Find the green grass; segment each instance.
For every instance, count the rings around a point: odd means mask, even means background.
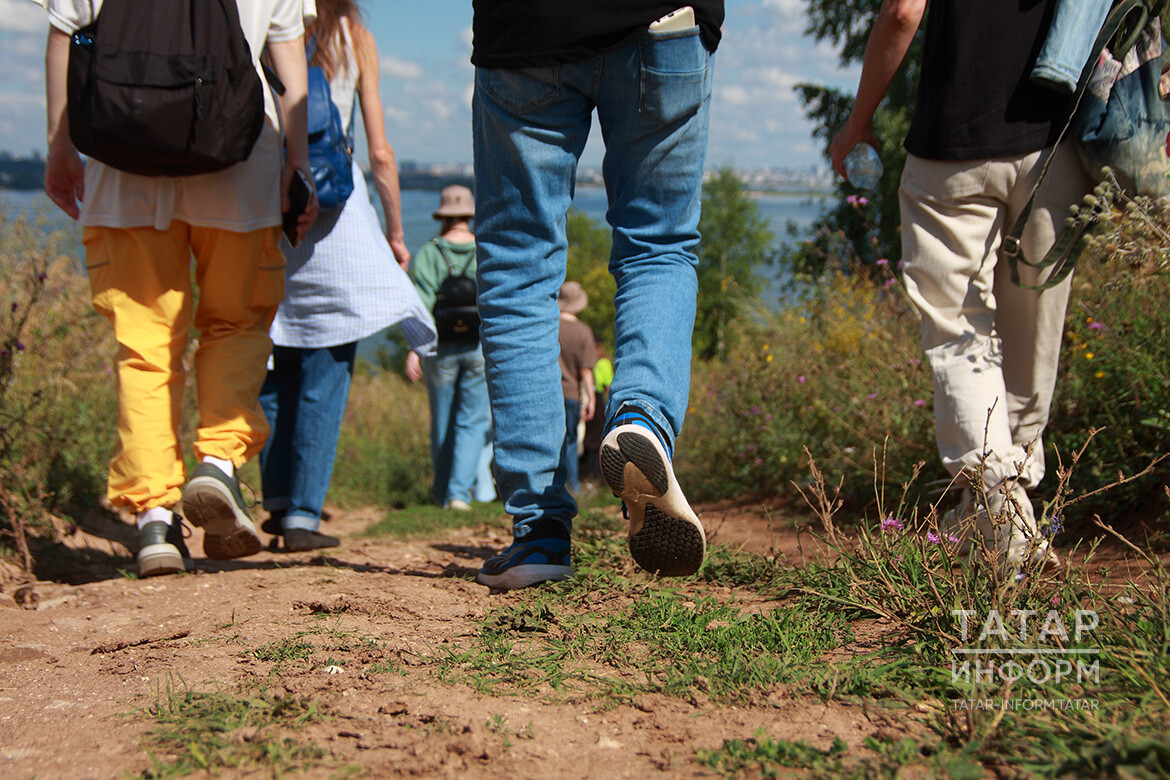
[[[159,694],[156,703],[147,709],[147,715],[158,724],[143,737],[153,766],[140,776],[154,780],[182,777],[202,771],[218,774],[223,770],[255,771],[262,770],[275,776],[309,768],[327,759],[328,753],[316,745],[299,743],[294,737],[296,729],[324,717],[317,704],[306,698],[291,696],[273,696],[263,691],[233,694],[220,691],[205,693],[190,690],[174,691],[168,688]]]
[[[696,761],[728,778],[734,778],[745,772],[757,773],[765,777],[776,777],[780,767],[842,771],[842,757],[848,745],[838,738],[827,751],[818,750],[803,741],[774,740],[761,732],[757,737],[744,740],[728,740],[718,749],[700,749],[696,754]]]
[[[500,503],[493,502],[487,504],[475,503],[470,511],[455,511],[432,505],[418,506],[402,511],[391,511],[381,520],[370,525],[361,532],[360,537],[385,537],[399,539],[408,539],[435,536],[445,531],[488,524],[501,528],[511,528],[510,519],[504,514]]]
[[[315,648],[310,643],[306,642],[298,636],[277,640],[250,651],[250,655],[258,660],[279,665],[301,660],[307,660],[313,655]]]

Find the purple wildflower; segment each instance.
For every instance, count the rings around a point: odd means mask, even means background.
[[[922,399],[917,399],[912,403],[916,407],[924,407],[926,402]]]
[[[884,532],[894,532],[904,530],[904,524],[891,515],[881,521],[881,530]]]
[[[960,541],[959,537],[952,533],[949,533],[947,539],[947,541],[953,544],[958,544]]]
[[[928,541],[933,544],[937,544],[941,541],[939,536],[933,532],[928,532],[927,537]]]
[[[890,263],[887,258],[881,258],[876,261],[877,266],[886,266]]]
[[[876,400],[878,396],[877,393],[871,393],[866,396],[867,399],[873,401],[871,400]]]
[[[803,375],[799,375],[796,380],[798,383],[802,384],[806,382],[806,377]]]
[[[1104,329],[1105,326],[1099,322],[1095,321],[1090,323],[1088,327],[1092,330],[1099,330]]]

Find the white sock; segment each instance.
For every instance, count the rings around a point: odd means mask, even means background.
[[[209,456],[204,456],[201,462],[215,465],[229,477],[233,476],[234,472],[234,468],[232,462],[229,460],[225,460]]]
[[[141,530],[147,523],[154,522],[164,522],[169,526],[172,521],[172,509],[164,507],[153,507],[138,514],[137,519],[137,527]]]

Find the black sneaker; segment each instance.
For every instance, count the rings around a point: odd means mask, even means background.
[[[501,590],[524,588],[544,582],[568,579],[572,574],[570,559],[570,540],[563,538],[539,538],[513,542],[507,549],[486,560],[476,578],[479,583]]]
[[[602,442],[599,457],[602,475],[612,491],[626,506],[630,523],[628,535],[629,550],[636,563],[645,570],[665,576],[688,576],[698,571],[704,561],[706,542],[703,526],[687,501],[674,475],[669,454],[652,421],[634,407],[622,407]]]
[[[284,544],[283,551],[288,552],[298,552],[339,546],[340,542],[339,538],[321,533],[313,530],[294,528],[284,532]]]
[[[285,534],[282,523],[286,513],[285,510],[273,510],[270,514],[260,525],[260,531],[279,538]]]
[[[200,463],[184,489],[181,503],[183,516],[193,525],[204,528],[204,553],[210,559],[231,559],[248,556],[260,551],[262,545],[255,527],[246,509],[236,476],[230,477],[212,463]]]
[[[190,556],[183,539],[181,519],[176,515],[170,524],[160,521],[150,522],[138,530],[138,550],[136,558],[139,578],[143,578],[185,571],[186,561]]]

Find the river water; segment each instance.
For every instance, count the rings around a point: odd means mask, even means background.
[[[758,194],[752,196],[761,214],[767,221],[774,235],[775,248],[794,239],[787,234],[788,223],[794,224],[800,233],[806,231],[827,206],[828,201],[822,197],[811,197],[806,194]],[[0,191],[0,209],[11,216],[16,213],[32,214],[44,220],[47,229],[63,229],[75,237],[72,245],[77,258],[81,259],[80,228],[49,202],[41,191]],[[413,251],[434,236],[438,223],[430,216],[438,204],[438,192],[406,189],[402,194],[402,206],[406,243]],[[602,225],[607,204],[604,189],[596,187],[582,187],[577,190],[574,206]],[[777,308],[786,295],[790,284],[780,268],[761,268],[766,283],[761,295],[768,308]],[[375,204],[378,198],[371,188]]]

